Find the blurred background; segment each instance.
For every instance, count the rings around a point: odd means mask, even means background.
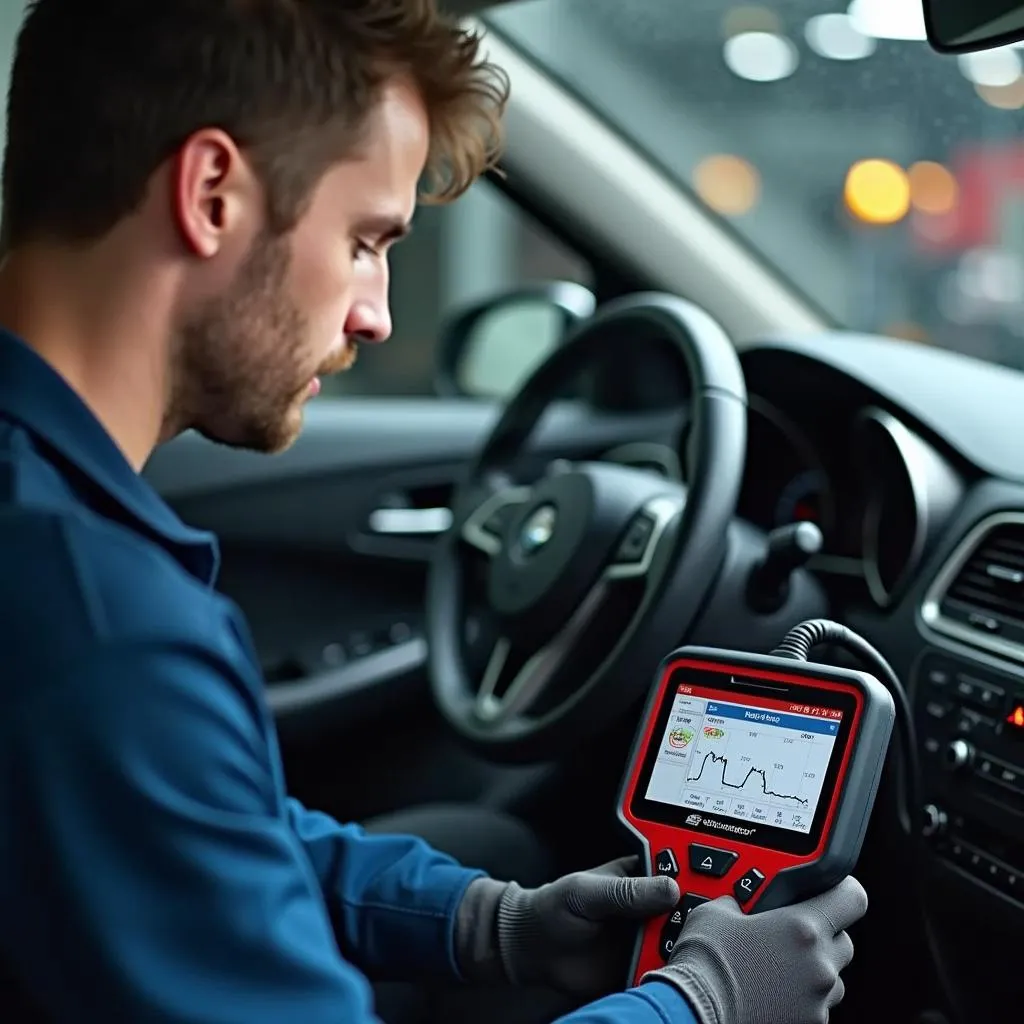
[[[783,0],[739,5],[723,0],[519,0],[489,15],[495,30],[526,52],[649,154],[837,325],[950,348],[1024,369],[1024,50],[1009,47],[963,57],[939,56],[926,45],[919,0]],[[329,381],[334,390],[370,394],[429,394],[438,325],[455,307],[530,281],[554,277],[592,284],[592,268],[519,209],[490,182],[482,182],[450,209],[421,208],[413,235],[393,256],[394,339],[385,349],[366,352],[354,372]],[[5,72],[23,5],[9,0],[0,7],[0,63]]]

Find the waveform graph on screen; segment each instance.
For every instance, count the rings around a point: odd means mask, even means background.
[[[651,779],[648,798],[688,808],[802,832],[810,831],[839,729],[838,721],[800,714],[776,712],[759,707],[681,696],[673,709],[662,748]]]

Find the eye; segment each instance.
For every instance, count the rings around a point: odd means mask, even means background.
[[[357,239],[353,241],[352,255],[353,259],[357,259],[375,256],[377,255],[377,251],[375,247]]]

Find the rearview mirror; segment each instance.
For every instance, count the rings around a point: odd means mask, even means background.
[[[943,53],[965,53],[1018,42],[1024,39],[1024,4],[1018,0],[923,0],[926,28],[929,42],[934,49]]]
[[[440,395],[488,398],[505,398],[514,393],[531,372],[561,344],[570,328],[593,313],[596,306],[595,295],[585,288],[572,282],[553,282],[520,289],[481,301],[459,312],[444,330],[440,341],[435,388]]]

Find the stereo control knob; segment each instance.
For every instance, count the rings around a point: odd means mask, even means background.
[[[970,766],[974,758],[974,747],[967,741],[959,737],[951,741],[947,746],[945,752],[945,763],[947,768],[953,772]]]
[[[923,820],[921,828],[922,835],[926,838],[940,837],[946,830],[948,823],[948,818],[945,812],[933,804],[927,804],[923,809]]]

